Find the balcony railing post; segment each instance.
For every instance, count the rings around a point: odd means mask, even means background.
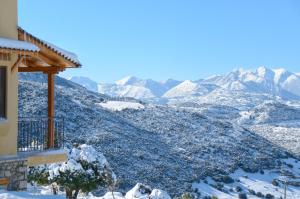
[[[48,140],[47,147],[50,148],[54,148],[54,141],[55,137],[54,132],[55,131],[54,126],[54,119],[51,117],[49,117],[48,120],[48,135],[47,142]]]

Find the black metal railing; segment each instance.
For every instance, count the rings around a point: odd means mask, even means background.
[[[26,117],[20,117],[18,121],[18,152],[22,152],[41,151],[49,149],[48,146],[48,127],[51,122],[53,122],[54,128],[54,149],[64,148],[64,131],[65,129],[64,118],[60,118]]]

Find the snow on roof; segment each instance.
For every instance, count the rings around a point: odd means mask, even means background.
[[[31,43],[23,41],[21,41],[13,39],[6,38],[0,37],[0,48],[11,50],[18,50],[25,51],[38,52],[40,49],[38,47]]]
[[[58,54],[62,56],[68,60],[80,65],[81,65],[79,60],[76,54],[68,51],[56,46],[57,45],[52,44],[48,42],[44,41],[41,40],[44,45],[52,50]]]
[[[51,50],[57,54],[61,56],[67,60],[72,62],[73,63],[78,66],[81,66],[81,64],[76,54],[63,49],[55,45],[41,39],[27,32],[20,27],[19,26],[18,30],[26,35],[27,35],[38,41],[40,44]]]

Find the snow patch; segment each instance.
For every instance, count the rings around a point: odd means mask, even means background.
[[[140,183],[137,183],[134,188],[133,188],[125,194],[125,199],[171,199],[171,198],[168,194],[168,193],[164,191],[159,189],[155,189],[151,190],[151,188],[147,186]]]
[[[118,101],[108,101],[103,103],[98,103],[101,107],[114,111],[121,111],[127,109],[132,109],[137,110],[146,108],[141,104],[136,102],[132,102]]]
[[[153,199],[171,199],[171,198],[168,194],[168,193],[162,190],[158,189],[153,189],[150,195],[150,198]]]
[[[43,195],[34,193],[26,192],[5,192],[0,190],[0,198],[3,199],[65,199],[65,196],[57,195]]]

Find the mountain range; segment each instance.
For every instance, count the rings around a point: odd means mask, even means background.
[[[245,193],[250,193],[249,187],[235,179],[235,184],[231,184],[232,188],[227,187],[219,179],[226,179],[236,171],[243,170],[242,176],[256,175],[269,170],[280,175],[279,171],[288,158],[300,158],[300,102],[284,101],[282,103],[267,92],[258,93],[241,90],[228,89],[222,88],[222,82],[235,80],[238,76],[233,74],[245,74],[245,72],[235,71],[228,75],[209,78],[205,80],[181,82],[164,93],[170,94],[172,90],[180,85],[184,88],[192,88],[197,91],[199,85],[205,87],[210,94],[205,94],[207,103],[201,93],[182,90],[193,96],[195,101],[188,101],[170,105],[153,104],[134,99],[114,97],[90,91],[82,86],[60,77],[55,77],[56,91],[55,96],[56,116],[65,118],[65,140],[67,146],[77,143],[85,143],[93,146],[99,151],[103,153],[111,165],[118,178],[118,192],[127,190],[139,182],[168,191],[172,197],[179,196],[186,192],[198,192],[192,187],[197,181],[204,183],[207,178],[209,183],[201,185],[219,189],[212,193],[220,198],[238,198],[239,193],[230,191],[236,186],[241,186]],[[47,77],[43,74],[34,74],[27,73],[19,75],[19,116],[34,117],[47,116]],[[263,191],[259,187],[251,188],[264,194],[276,192],[279,196],[282,187],[272,187],[272,181],[277,179],[273,177],[268,180],[270,188]],[[116,82],[116,85],[133,84],[127,80]],[[300,191],[300,187],[293,187],[290,191],[293,196],[296,190]],[[208,189],[199,187],[198,190],[204,195]],[[252,181],[256,184],[262,182],[255,177]],[[256,81],[267,88],[265,81]],[[219,197],[226,193],[230,194],[230,197]],[[300,165],[293,161],[296,170]],[[248,104],[247,108],[243,108],[240,104]],[[212,178],[218,180],[214,183],[210,182]],[[222,105],[225,101],[231,105]],[[282,83],[285,78],[279,78]],[[220,184],[225,187],[220,189]],[[249,89],[255,87],[251,85]],[[196,84],[196,87],[190,86]]]
[[[247,96],[244,102],[240,101],[241,105],[249,105],[247,98],[256,101],[265,101],[265,99],[291,101],[300,99],[300,78],[299,73],[293,73],[288,71],[283,68],[275,69],[271,69],[263,67],[260,67],[255,70],[247,70],[241,69],[235,70],[224,75],[217,75],[203,79],[195,80],[197,81],[188,80],[182,81],[170,79],[163,81],[157,81],[150,79],[141,79],[133,76],[129,76],[110,84],[102,83],[98,83],[85,77],[73,77],[69,79],[83,86],[92,91],[108,95],[114,97],[128,97],[150,102],[156,102],[164,104],[180,104],[189,102],[198,103],[208,103],[212,100],[221,104],[226,105],[230,104],[238,98],[242,96]],[[225,101],[222,100],[224,95],[228,96]]]

